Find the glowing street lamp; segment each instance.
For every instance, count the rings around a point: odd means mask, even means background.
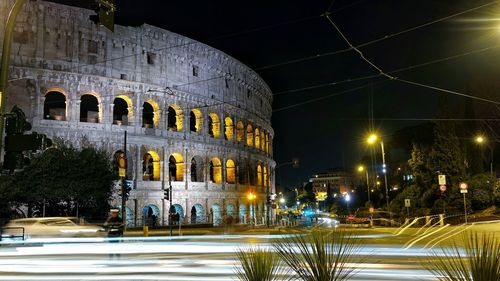
[[[251,218],[250,218],[252,222],[251,224],[253,224],[255,220],[255,208],[253,202],[255,201],[256,197],[256,196],[253,192],[249,192],[249,195],[248,193],[247,197],[250,202],[251,208],[252,206],[251,214]]]
[[[349,193],[348,192],[345,196],[344,200],[345,198],[345,202],[346,200],[348,214],[350,214],[350,210],[349,203],[351,198]]]
[[[480,135],[479,135],[475,137],[474,141],[479,145],[481,145],[481,146],[486,144],[487,140],[484,136]],[[490,145],[490,176],[493,176],[493,147],[494,146]]]
[[[386,195],[386,206],[387,210],[391,216],[392,216],[389,210],[389,198],[387,182],[386,167],[385,158],[385,154],[384,145],[382,140],[380,140],[381,149],[382,155],[383,169],[385,185]],[[377,142],[378,138],[378,135],[371,133],[367,139],[368,144],[373,144]]]
[[[369,180],[368,169],[365,169],[365,167],[361,165],[359,166],[358,167],[358,172],[363,173],[361,172],[365,171],[366,177],[366,181],[368,197],[368,202],[370,205],[371,200],[370,197],[370,193]]]

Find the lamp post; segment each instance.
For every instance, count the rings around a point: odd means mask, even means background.
[[[491,144],[489,145],[490,151],[490,176],[493,177],[493,144]],[[484,136],[480,135],[479,135],[475,137],[475,142],[480,145],[482,146],[487,140]]]
[[[254,225],[255,217],[255,208],[253,202],[255,201],[256,197],[256,195],[252,192],[250,192],[247,197],[250,202],[251,211],[250,213],[251,225]]]
[[[358,172],[362,172],[365,171],[366,177],[367,192],[368,198],[368,203],[371,204],[370,194],[369,177],[368,173],[368,169],[365,169],[365,167],[361,165],[359,166],[358,167]]]
[[[351,197],[350,199],[350,195],[348,192],[345,196],[345,200],[346,202],[348,215],[350,215],[350,208],[349,204]]]
[[[387,181],[386,169],[385,156],[384,144],[382,140],[380,140],[381,149],[382,155],[383,171],[384,177],[385,186],[386,196],[386,207],[392,221],[392,215],[389,209],[389,197]],[[375,134],[372,134],[368,137],[367,142],[370,144],[372,144],[376,142],[378,138],[379,137]]]

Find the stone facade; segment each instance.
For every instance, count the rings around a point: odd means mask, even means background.
[[[6,111],[15,104],[22,108],[32,123],[33,131],[68,140],[77,145],[84,139],[103,147],[115,154],[123,152],[124,132],[127,131],[127,177],[133,187],[130,198],[127,202],[127,218],[130,223],[140,224],[154,213],[161,223],[166,221],[170,201],[164,199],[164,190],[171,184],[173,191],[172,203],[184,222],[212,221],[217,224],[228,214],[242,222],[264,217],[266,191],[274,192],[274,162],[272,158],[272,145],[274,132],[271,126],[272,94],[265,82],[253,71],[238,61],[220,51],[186,37],[149,25],[137,27],[115,26],[114,34],[88,20],[93,11],[43,1],[28,1],[19,16],[14,35],[11,57],[11,66]],[[5,21],[13,1],[0,1],[0,29],[4,29]],[[254,202],[247,201],[248,192],[258,194]]]

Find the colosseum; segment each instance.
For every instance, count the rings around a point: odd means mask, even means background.
[[[183,223],[209,222],[219,225],[223,218],[230,216],[240,223],[264,222],[266,212],[266,193],[274,191],[274,169],[276,165],[272,158],[273,130],[271,126],[272,92],[265,82],[251,69],[223,52],[183,36],[147,24],[137,27],[115,25],[114,33],[88,20],[94,11],[42,1],[27,1],[18,17],[13,39],[6,111],[16,104],[23,110],[33,125],[33,131],[65,139],[78,146],[85,139],[114,153],[123,153],[125,131],[127,136],[126,154],[128,161],[126,176],[132,188],[126,207],[128,224],[140,225],[154,215],[160,223],[167,223],[169,206],[179,214]],[[14,1],[0,1],[0,27],[3,31],[8,13]],[[171,185],[173,192],[171,202],[165,198],[164,192]],[[117,195],[112,204],[120,208],[121,201]],[[247,199],[250,192],[258,196],[253,200]]]

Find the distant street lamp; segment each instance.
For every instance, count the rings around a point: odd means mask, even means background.
[[[493,176],[493,150],[494,148],[492,143],[491,142],[489,146],[490,150],[490,176],[494,177]],[[474,138],[476,139],[474,139],[477,144],[481,146],[486,145],[484,144],[488,141],[487,140],[484,136],[480,135],[479,135]]]
[[[252,192],[250,192],[247,197],[250,202],[251,210],[250,217],[252,226],[254,224],[255,218],[255,209],[254,202],[256,198],[256,195]]]
[[[364,171],[365,171],[366,177],[367,192],[368,196],[368,203],[371,204],[370,194],[369,177],[368,173],[368,169],[365,169],[365,167],[361,165],[359,166],[358,167],[358,172],[360,172],[360,173]]]
[[[387,181],[386,169],[385,156],[384,144],[382,140],[380,140],[381,149],[382,155],[383,169],[385,185],[386,197],[386,207],[391,217],[392,217],[391,213],[389,209],[389,197]],[[378,140],[378,136],[376,134],[372,134],[368,137],[367,141],[369,144],[373,144]]]
[[[350,199],[350,195],[348,192],[345,196],[345,200],[346,202],[348,214],[350,215],[350,208],[349,204],[351,197]]]

